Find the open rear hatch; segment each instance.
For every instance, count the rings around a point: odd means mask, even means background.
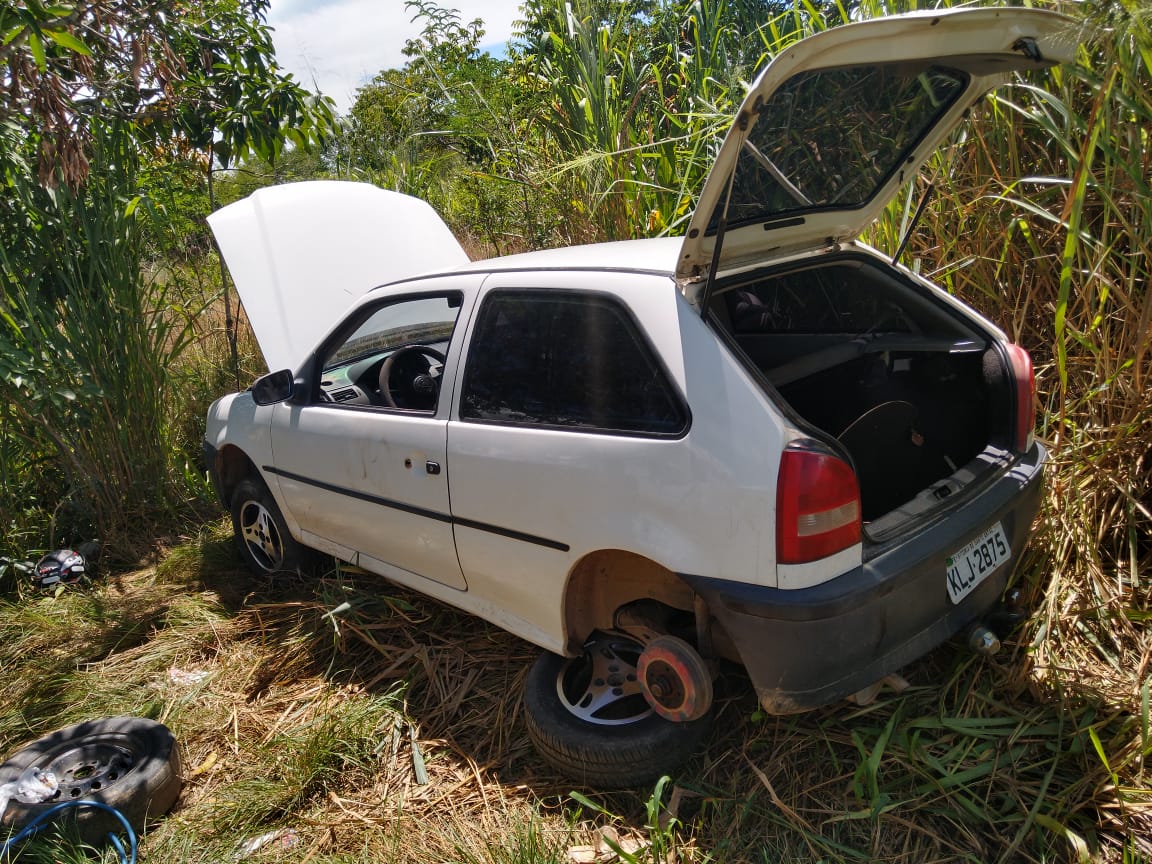
[[[710,319],[733,341],[802,426],[816,429],[850,455],[859,482],[862,516],[871,539],[882,539],[889,532],[951,500],[987,470],[1006,463],[1026,443],[1017,426],[1031,427],[1031,410],[1022,418],[1015,407],[1024,398],[1031,409],[1030,370],[1014,370],[1012,352],[1018,351],[915,281],[871,255],[848,250],[768,272],[758,271],[722,284],[710,302]]]
[[[1042,68],[1074,59],[1078,41],[1075,23],[1058,13],[1028,8],[986,8],[914,13],[848,24],[808,37],[776,56],[752,85],[720,149],[689,224],[678,262],[677,277],[687,298],[701,307],[711,276],[739,267],[762,264],[789,251],[817,248],[857,237],[948,135],[978,97],[1014,71]]]
[[[993,329],[909,275],[868,254],[835,250],[867,227],[965,115],[971,104],[1010,73],[1073,60],[1078,42],[1074,22],[1044,10],[987,8],[918,13],[850,24],[809,37],[776,57],[755,82],[722,146],[689,225],[678,264],[677,279],[686,298],[732,338],[805,429],[816,431],[850,456],[859,481],[862,516],[870,539],[883,540],[952,499],[1024,448],[1031,426],[1031,369],[1025,355]],[[773,263],[798,257],[807,263],[785,267]],[[830,254],[801,256],[825,248]]]

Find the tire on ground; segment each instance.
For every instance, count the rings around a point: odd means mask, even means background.
[[[524,705],[526,724],[530,738],[543,759],[563,774],[586,785],[604,789],[640,787],[654,784],[662,775],[674,773],[697,750],[711,727],[711,713],[695,721],[684,723],[670,722],[653,713],[633,722],[620,725],[599,725],[577,718],[564,706],[557,693],[557,681],[568,659],[544,651],[531,667],[525,680]]]
[[[16,831],[52,807],[66,800],[88,800],[101,802],[119,810],[137,833],[143,830],[147,822],[166,813],[176,802],[182,786],[178,748],[171,731],[161,723],[138,717],[117,717],[89,721],[63,728],[18,749],[0,767],[0,785],[18,782],[29,769],[52,770],[60,785],[55,797],[40,803],[25,803],[12,797],[0,819],[0,825]],[[111,813],[93,808],[77,808],[61,813],[57,820],[74,825],[81,840],[94,845],[102,843],[109,832],[120,834],[124,829]]]

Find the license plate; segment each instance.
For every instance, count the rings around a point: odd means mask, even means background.
[[[986,578],[1008,560],[1011,552],[1000,522],[996,524],[953,555],[946,561],[946,581],[949,597],[955,605],[969,594]]]

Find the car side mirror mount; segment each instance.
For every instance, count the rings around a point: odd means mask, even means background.
[[[291,399],[295,389],[295,382],[291,369],[286,369],[264,375],[253,383],[251,389],[253,400],[257,405],[263,406],[275,404]]]

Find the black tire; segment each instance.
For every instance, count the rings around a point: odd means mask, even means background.
[[[67,800],[88,800],[101,802],[119,810],[137,833],[143,830],[147,822],[166,813],[178,799],[182,785],[178,748],[171,732],[164,724],[138,717],[118,717],[89,721],[60,729],[16,751],[0,768],[0,785],[17,782],[33,768],[53,772],[60,786],[53,798],[40,803],[26,803],[12,797],[0,819],[0,825],[16,831],[52,807]],[[75,825],[81,841],[95,845],[101,843],[110,831],[122,835],[123,828],[113,815],[98,809],[81,807],[62,813],[58,820]]]
[[[247,566],[258,575],[272,575],[285,572],[304,572],[313,564],[312,551],[299,543],[292,537],[281,512],[269,490],[259,479],[248,477],[238,484],[231,496],[231,515],[235,538],[241,556]]]
[[[525,680],[524,701],[526,725],[530,738],[543,759],[565,775],[581,783],[603,789],[647,786],[680,768],[702,743],[711,725],[711,712],[693,722],[677,723],[665,720],[652,711],[636,683],[636,662],[642,647],[632,639],[612,634],[597,634],[588,644],[584,656],[567,659],[547,652],[541,655],[532,666]],[[610,674],[621,676],[623,696],[605,703],[593,720],[578,705],[591,690],[593,664],[597,655],[620,668]],[[604,683],[598,692],[606,697]],[[613,691],[609,679],[606,689]]]

